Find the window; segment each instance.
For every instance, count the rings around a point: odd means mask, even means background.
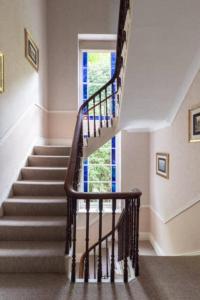
[[[116,192],[116,139],[114,136],[111,141],[108,142],[99,149],[83,162],[83,188],[84,192]],[[115,64],[116,56],[115,52],[108,51],[104,52],[90,51],[83,51],[82,54],[82,99],[83,103],[85,101],[108,81],[114,73],[115,69]],[[98,211],[98,203],[95,199],[91,204],[91,211]],[[108,200],[104,202],[104,211],[111,209],[111,202],[112,201]],[[79,206],[79,210],[85,210],[85,202],[80,200]],[[97,114],[95,118],[100,118]],[[113,109],[115,107],[113,104]]]

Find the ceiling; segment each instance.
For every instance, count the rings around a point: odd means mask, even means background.
[[[134,8],[128,53],[127,68],[125,82],[124,98],[121,110],[121,127],[130,130],[153,130],[170,125],[174,118],[194,78],[200,67],[200,0],[134,0]]]

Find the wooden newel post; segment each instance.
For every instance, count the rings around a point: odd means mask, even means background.
[[[139,218],[140,202],[140,197],[139,195],[137,199],[134,200],[136,201],[135,204],[136,213],[135,228],[136,226],[135,231],[135,235],[136,233],[135,240],[135,275],[136,277],[139,276]]]

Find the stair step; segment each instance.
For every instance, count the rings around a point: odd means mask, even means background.
[[[66,218],[64,217],[16,217],[18,216],[12,217],[6,216],[0,219],[0,241],[64,241],[66,234]]]
[[[64,251],[65,247],[65,242],[40,242],[14,241],[9,241],[7,242],[0,242],[0,273],[45,273],[49,272],[56,273],[64,273],[66,272]]]
[[[47,198],[49,197],[37,198],[28,197],[24,198],[20,197],[16,197],[14,198],[9,198],[3,203],[4,215],[9,216],[66,216],[67,212],[67,202],[65,198]]]
[[[34,149],[34,154],[36,155],[40,155],[63,156],[68,156],[70,155],[71,147],[61,146],[56,146],[47,145],[43,146],[35,146]]]
[[[62,180],[64,181],[66,175],[67,169],[68,168],[61,168],[37,167],[25,167],[21,169],[22,180]]]
[[[68,165],[69,160],[69,156],[44,156],[36,155],[32,155],[28,157],[28,166],[43,167],[62,167],[66,168]]]
[[[54,197],[61,196],[65,196],[64,183],[63,181],[18,181],[13,184],[13,195],[16,196],[49,196]]]

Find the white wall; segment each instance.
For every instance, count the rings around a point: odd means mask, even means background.
[[[20,167],[28,152],[38,136],[44,136],[47,134],[46,117],[44,111],[34,104],[39,104],[47,107],[47,39],[46,35],[47,29],[47,21],[46,0],[14,0],[10,1],[4,0],[0,0],[0,49],[5,55],[5,92],[0,95],[0,167],[1,171],[0,178],[0,204],[5,198],[13,181],[16,177]],[[34,40],[38,46],[40,51],[40,64],[39,73],[36,72],[25,57],[24,40],[24,27],[32,34]]]
[[[78,106],[78,34],[114,34],[117,30],[119,5],[119,0],[100,0],[48,0],[48,48],[49,70],[49,76],[48,80],[49,84],[49,110],[61,110],[76,111]]]
[[[191,252],[200,251],[200,224],[198,210],[199,212],[200,190],[200,143],[188,143],[188,111],[195,106],[200,104],[200,72],[199,72],[190,88],[180,109],[173,123],[170,127],[157,131],[151,134],[150,169],[151,205],[153,209],[152,216],[152,232],[153,236],[165,253],[172,254],[186,253]],[[156,152],[166,152],[170,154],[170,175],[168,180],[156,175],[155,166],[155,158]]]

